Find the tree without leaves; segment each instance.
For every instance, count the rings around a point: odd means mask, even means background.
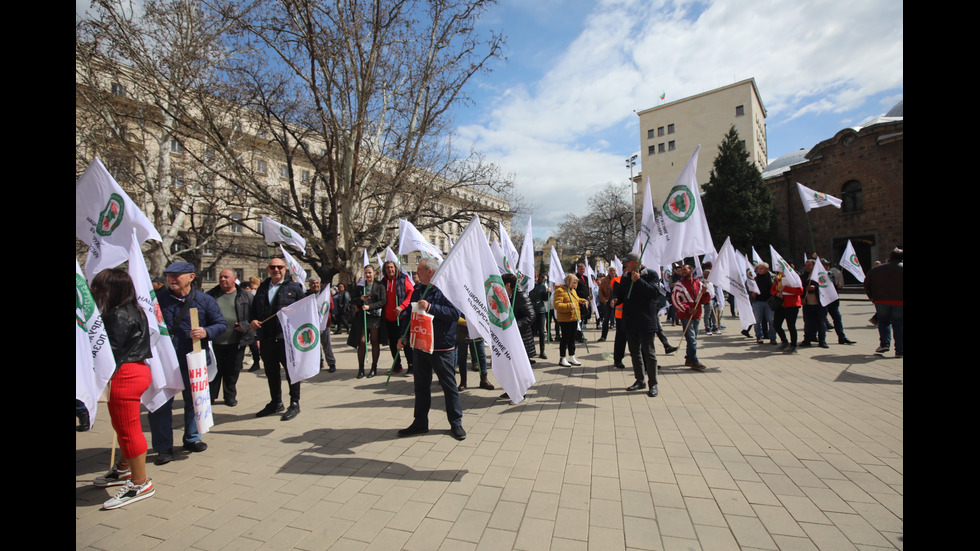
[[[740,250],[749,250],[753,245],[760,251],[774,241],[776,219],[771,192],[766,186],[758,169],[749,160],[749,154],[742,144],[736,129],[733,125],[719,146],[719,152],[714,162],[709,181],[704,187],[703,202],[708,223],[716,247],[722,245],[726,237],[730,236],[732,245]]]
[[[607,183],[601,190],[588,199],[588,209],[583,215],[567,214],[564,221],[559,224],[561,238],[566,254],[574,254],[581,258],[587,250],[591,259],[611,259],[615,255],[622,257],[632,249],[633,229],[633,213],[630,202],[627,198],[630,194],[626,186]]]
[[[210,127],[206,133],[231,169],[227,176],[244,193],[267,205],[272,216],[307,236],[311,252],[304,258],[326,279],[339,271],[344,279],[358,266],[363,247],[372,253],[396,241],[398,217],[412,221],[424,235],[440,234],[447,223],[464,225],[477,213],[489,227],[511,216],[492,196],[513,199],[513,182],[476,152],[459,159],[451,146],[451,110],[465,101],[465,84],[499,54],[502,39],[494,35],[482,41],[473,31],[475,20],[491,2],[484,0],[390,0],[318,2],[302,0],[257,3],[233,17],[240,31],[235,35],[236,50],[251,51],[225,76],[223,100],[242,107],[233,114],[226,108],[213,109],[203,115]],[[257,149],[279,160],[285,171],[280,179],[257,174],[247,152]],[[262,139],[231,138],[227,129],[234,119],[241,121]],[[239,3],[208,2],[217,13],[230,13]]]

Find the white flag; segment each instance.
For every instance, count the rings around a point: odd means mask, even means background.
[[[598,317],[598,308],[597,303],[598,289],[596,273],[589,264],[587,255],[584,256],[584,261],[586,269],[586,280],[589,286],[590,294],[591,312],[594,317]]]
[[[670,264],[688,257],[693,257],[715,251],[707,224],[696,175],[696,167],[700,148],[699,144],[689,160],[656,216],[656,233],[653,244],[655,248],[654,257],[662,264]]]
[[[508,272],[514,274],[517,278],[520,284],[520,278],[518,272],[518,264],[519,254],[509,235],[501,222],[498,222],[498,230],[500,237],[500,242],[503,253],[504,266]]]
[[[286,353],[286,365],[291,383],[296,383],[314,376],[319,372],[321,361],[320,333],[321,321],[319,311],[318,295],[311,295],[279,310],[277,315],[282,327]]]
[[[511,273],[510,267],[506,264],[505,254],[500,244],[496,238],[489,246],[492,255],[498,268],[498,274]]]
[[[76,183],[76,237],[89,246],[85,272],[89,281],[103,269],[116,267],[127,260],[132,231],[136,231],[140,243],[150,239],[162,241],[160,235],[143,212],[135,204],[103,166],[97,157],[89,166]]]
[[[658,239],[657,232],[656,213],[653,206],[649,177],[647,177],[642,204],[642,213],[639,227],[634,244],[633,252],[636,252],[641,255],[640,261],[644,266],[653,267],[659,265],[659,259],[656,255],[658,247],[654,242]]]
[[[529,216],[526,227],[518,264],[518,281],[520,287],[528,291],[533,288],[535,283],[534,250],[531,219]]]
[[[131,243],[128,266],[128,272],[133,282],[138,301],[147,317],[150,334],[150,342],[152,357],[145,360],[151,372],[151,384],[141,397],[141,401],[150,412],[155,411],[184,388],[176,352],[170,335],[162,314],[137,238],[134,233]]]
[[[803,288],[803,283],[799,276],[772,246],[771,244],[770,249],[772,260],[772,265],[771,267],[773,271],[783,273],[784,281],[783,285],[796,288]]]
[[[323,286],[322,291],[318,294],[316,299],[318,311],[320,318],[320,323],[319,328],[321,332],[326,331],[330,321],[330,314],[332,297],[331,292],[331,285],[328,283]]]
[[[756,272],[746,256],[740,253],[736,252],[736,256],[739,262],[739,268],[745,275],[745,281],[748,291],[752,293],[762,294],[755,279]],[[768,295],[769,290],[765,291]]]
[[[470,223],[444,261],[433,276],[431,283],[439,288],[443,293],[465,316],[470,334],[477,334],[491,344],[493,374],[515,404],[519,403],[535,380],[527,354],[514,316],[514,312],[502,280],[497,271],[496,264],[482,230],[478,216],[474,216]]]
[[[865,279],[865,274],[850,240],[848,240],[846,248],[840,261],[840,265],[854,276],[858,281],[863,282]]]
[[[826,306],[839,299],[839,295],[834,284],[829,275],[827,269],[819,258],[815,258],[813,270],[810,275],[812,280],[818,285],[819,298],[821,305]]]
[[[549,274],[549,279],[552,286],[557,285],[564,285],[564,279],[566,274],[562,267],[561,262],[557,254],[556,247],[552,246],[550,255]]]
[[[738,258],[740,256],[731,245],[730,238],[727,238],[723,246],[714,260],[711,271],[706,280],[722,290],[727,292],[733,296],[738,311],[740,324],[743,330],[747,330],[755,321],[751,301],[746,286],[746,274],[741,265]]]
[[[296,232],[290,228],[275,221],[263,215],[261,218],[263,223],[263,231],[266,243],[282,242],[291,245],[301,251],[305,251],[307,241]]]
[[[414,251],[420,251],[425,258],[436,258],[441,262],[443,257],[441,251],[426,240],[410,221],[399,219],[399,246],[398,255],[402,256]]]
[[[617,272],[617,276],[623,276],[623,266],[621,261],[618,256],[614,255],[614,259],[612,262],[612,267],[616,268]]]
[[[280,244],[280,249],[288,269],[294,280],[299,282],[304,290],[306,289],[306,283],[307,273],[297,261],[290,255],[286,251]]]
[[[115,370],[115,361],[102,318],[80,266],[76,258],[76,399],[82,401],[89,413],[91,424],[95,421],[98,399]]]
[[[829,195],[825,193],[815,191],[797,182],[798,189],[803,205],[804,210],[808,212],[813,208],[817,208],[827,206],[833,206],[839,209],[843,207],[841,199]]]
[[[753,266],[755,266],[759,264],[764,262],[761,257],[757,252],[753,245],[752,250],[752,258]]]

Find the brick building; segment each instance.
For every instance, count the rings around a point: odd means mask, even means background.
[[[885,260],[893,247],[904,243],[904,179],[903,102],[899,103],[885,115],[871,119],[859,126],[846,128],[808,150],[792,152],[773,161],[763,173],[763,179],[771,186],[778,219],[779,239],[775,245],[782,255],[799,267],[805,254],[812,254],[814,246],[820,255],[835,264],[839,261],[848,240],[852,242],[862,266],[869,270],[874,260]],[[809,226],[796,183],[839,198],[844,202],[841,209],[830,207],[812,209],[809,213]],[[850,274],[845,274],[845,283],[856,283]],[[812,228],[813,242],[808,227]]]

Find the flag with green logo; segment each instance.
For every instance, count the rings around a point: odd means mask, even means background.
[[[846,247],[840,262],[841,267],[851,273],[858,281],[863,282],[865,279],[865,274],[851,242],[849,239]]]
[[[115,370],[115,361],[102,318],[77,259],[76,260],[76,399],[84,403],[90,415],[90,421],[94,424],[98,399]]]
[[[321,317],[319,311],[320,302],[318,295],[311,295],[281,309],[277,314],[279,320],[282,327],[286,356],[286,366],[291,383],[296,383],[314,376],[319,372],[321,361],[320,342],[321,336]]]
[[[85,273],[89,282],[98,273],[107,268],[113,268],[127,261],[132,232],[136,231],[140,244],[149,239],[162,241],[161,236],[149,220],[108,172],[100,160],[96,157],[76,183],[76,237],[88,245]]]
[[[839,299],[839,295],[826,267],[819,258],[815,258],[813,271],[811,273],[811,280],[818,285],[819,298],[821,305],[826,306]]]
[[[493,374],[515,404],[521,402],[527,391],[535,381],[528,356],[518,328],[512,303],[501,278],[478,216],[475,216],[433,276],[431,283],[439,288],[452,304],[456,306],[467,320],[467,326],[471,336],[478,335],[491,344],[491,366]]]
[[[655,217],[655,234],[653,238],[654,251],[652,256],[662,265],[668,265],[686,258],[715,252],[705,215],[696,174],[700,146],[698,144]]]
[[[707,281],[719,288],[731,294],[734,298],[738,312],[740,324],[744,331],[756,322],[746,284],[747,275],[744,266],[739,260],[740,254],[732,247],[729,236],[715,259]]]
[[[296,248],[300,251],[305,251],[306,244],[306,240],[296,232],[290,228],[271,219],[263,215],[262,218],[264,238],[267,243],[283,242]]]

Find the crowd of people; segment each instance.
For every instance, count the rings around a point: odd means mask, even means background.
[[[668,274],[642,266],[638,253],[628,254],[620,276],[614,267],[599,275],[593,312],[591,284],[582,263],[552,290],[546,278],[538,273],[531,288],[522,290],[511,273],[502,277],[529,360],[547,360],[546,346],[554,329],[559,368],[581,366],[576,356],[577,344],[587,344],[582,330],[594,322],[602,343],[614,329],[613,366],[622,370],[628,348],[636,381],[626,391],[646,390],[649,397],[658,397],[656,339],[669,355],[679,350],[665,336],[663,323],[682,327],[686,367],[699,371],[707,369],[698,356],[698,336],[718,334],[723,330],[721,295],[706,278],[711,264],[699,275],[691,264],[681,264]],[[468,355],[480,377],[479,389],[495,390],[487,375],[486,343],[469,332],[460,312],[431,281],[435,268],[433,259],[423,259],[411,278],[390,261],[380,267],[380,280],[373,266],[368,266],[351,294],[343,282],[331,289],[330,326],[322,335],[322,370],[338,371],[329,335],[347,332],[347,344],[357,350],[357,378],[377,376],[382,346],[387,345],[393,362],[392,373],[414,376],[415,404],[412,425],[397,432],[402,437],[427,433],[433,375],[444,391],[451,436],[464,440],[460,392],[467,390]],[[301,383],[291,381],[286,365],[286,344],[277,312],[321,289],[319,278],[310,279],[308,291],[288,274],[285,260],[273,257],[267,266],[268,278],[237,281],[233,270],[222,270],[216,286],[206,292],[195,289],[195,267],[187,262],[174,262],[154,282],[162,316],[176,351],[183,383],[184,421],[183,451],[201,453],[208,448],[197,428],[185,356],[195,340],[212,344],[217,373],[210,387],[211,404],[238,405],[237,383],[247,351],[254,360],[249,372],[264,368],[271,400],[254,416],[280,415],[283,422],[299,416]],[[146,470],[147,443],[139,423],[140,396],[150,386],[150,373],[145,361],[150,355],[148,320],[136,300],[132,281],[123,270],[103,270],[92,282],[92,293],[105,319],[116,363],[109,394],[109,413],[122,450],[122,459],[95,480],[95,486],[124,486],[103,506],[109,510],[152,496],[155,490]],[[834,328],[840,344],[855,344],[844,334],[838,302],[821,305],[816,282],[811,280],[815,261],[809,260],[801,274],[773,273],[764,261],[754,267],[757,292],[751,292],[755,343],[780,345],[780,350],[794,354],[801,345],[827,347],[828,326]],[[876,354],[888,352],[894,338],[896,356],[903,356],[902,249],[894,250],[888,262],[871,270],[865,283],[868,296],[875,304],[880,340]],[[174,460],[172,398],[149,415],[155,466]],[[432,350],[411,349],[408,333],[413,307],[432,316]],[[285,371],[290,406],[283,405],[281,372]],[[840,288],[844,281],[839,270],[830,272],[834,284]],[[798,339],[797,321],[803,309],[803,340]],[[196,308],[196,324],[190,318],[191,308]],[[741,332],[752,338],[752,327]],[[365,365],[370,347],[370,366]]]

